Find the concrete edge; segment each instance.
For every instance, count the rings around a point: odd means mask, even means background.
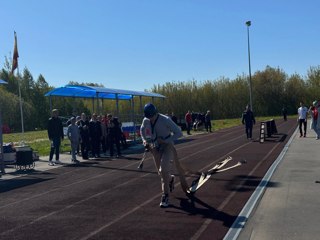
[[[274,172],[285,155],[292,141],[298,130],[298,126],[281,152],[275,161],[268,170],[258,186],[245,205],[232,225],[227,233],[223,239],[226,240],[236,240],[240,233],[244,227],[252,212],[255,207],[261,199],[263,194],[265,191],[266,187]]]

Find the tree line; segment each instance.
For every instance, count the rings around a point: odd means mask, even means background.
[[[165,95],[167,98],[165,102],[156,101],[160,111],[168,113],[174,112],[177,115],[184,115],[187,110],[198,112],[205,112],[210,109],[213,119],[240,118],[242,113],[249,102],[249,83],[248,76],[243,75],[231,80],[224,77],[214,81],[209,80],[202,82],[194,80],[187,82],[168,82],[163,85],[154,85],[151,91]],[[281,115],[283,106],[287,109],[288,114],[297,114],[297,110],[300,102],[304,102],[308,107],[315,100],[320,99],[320,66],[311,67],[307,72],[307,76],[303,77],[298,74],[287,75],[282,69],[268,66],[263,70],[255,72],[252,76],[252,88],[253,110],[256,116],[274,116]]]
[[[197,80],[174,82],[168,82],[164,84],[155,84],[149,91],[164,95],[167,99],[153,99],[154,103],[160,112],[168,114],[174,113],[178,117],[183,118],[187,110],[204,113],[210,109],[213,119],[240,118],[245,107],[249,102],[249,92],[248,77],[244,74],[233,79],[222,77],[218,79],[198,82]],[[307,76],[303,77],[298,74],[287,75],[282,69],[268,66],[263,70],[255,72],[252,76],[252,87],[253,109],[256,116],[271,116],[280,115],[283,107],[287,108],[288,114],[296,114],[300,101],[304,102],[308,106],[313,101],[320,98],[320,65],[311,67],[307,72]],[[14,75],[10,73],[11,65],[7,59],[0,73],[0,78],[8,82],[8,84],[0,85],[0,103],[2,114],[2,122],[15,132],[21,131],[21,126],[19,92],[19,84],[23,106],[24,128],[27,131],[38,129],[46,129],[47,121],[50,116],[50,107],[49,98],[43,95],[55,88],[48,84],[44,76],[40,74],[36,80],[26,66],[22,72]],[[89,115],[92,114],[91,101],[83,99],[76,99],[54,97],[53,107],[59,109],[62,116],[79,115],[82,111]],[[98,114],[115,113],[115,100],[104,100],[101,108],[98,110]],[[119,117],[131,114],[131,103],[127,101],[119,101]],[[140,104],[134,104],[134,112],[139,114],[137,119],[141,118],[141,108]],[[69,82],[69,84],[79,85],[104,86],[96,83],[87,83]],[[147,98],[142,98],[143,105],[152,100]]]

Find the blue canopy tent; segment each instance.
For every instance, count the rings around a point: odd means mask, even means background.
[[[73,85],[66,85],[66,86],[54,89],[45,94],[45,96],[50,97],[50,108],[52,108],[51,97],[54,96],[66,97],[77,98],[87,98],[93,100],[93,112],[94,110],[94,100],[97,100],[97,111],[99,108],[99,99],[107,99],[116,100],[117,106],[117,114],[118,112],[118,100],[128,100],[134,103],[134,98],[135,96],[139,97],[141,103],[141,97],[151,97],[152,99],[157,98],[166,98],[163,95],[156,93],[140,91],[123,90],[119,89],[115,89],[100,87],[85,86]]]
[[[0,107],[0,152],[1,150],[0,155],[0,161],[1,159],[0,164],[1,165],[0,168],[2,173],[5,173],[4,161],[3,148],[3,144],[2,127],[2,119],[1,104]],[[0,84],[7,84],[7,82],[5,81],[0,79]]]
[[[116,115],[119,116],[119,100],[125,100],[130,101],[131,108],[130,121],[135,124],[134,117],[134,97],[139,97],[140,103],[140,110],[142,114],[143,108],[141,99],[144,97],[151,97],[153,102],[153,98],[160,98],[165,99],[165,96],[157,93],[148,92],[140,91],[135,91],[109,88],[88,86],[70,85],[66,85],[66,86],[54,89],[45,94],[45,96],[50,97],[50,111],[52,108],[52,104],[51,97],[56,96],[64,97],[79,98],[92,99],[92,112],[96,111],[97,113],[99,110],[99,100],[107,99],[116,101]],[[96,109],[94,104],[96,99]]]

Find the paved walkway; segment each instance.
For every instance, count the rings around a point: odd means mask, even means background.
[[[296,132],[292,137],[291,142],[288,142],[288,148],[284,150],[285,154],[279,159],[279,163],[272,176],[260,201],[258,201],[252,212],[249,218],[242,217],[235,229],[239,229],[240,235],[236,236],[229,235],[226,239],[251,240],[291,240],[320,239],[320,226],[319,228],[320,217],[320,140],[316,140],[314,131],[308,129],[307,138],[300,138],[300,133]]]

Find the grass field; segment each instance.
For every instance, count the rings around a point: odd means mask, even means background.
[[[22,135],[21,133],[3,134],[3,139],[4,143],[9,143],[13,142],[15,145],[19,145],[19,141],[20,143],[23,138],[24,143],[29,146],[35,151],[37,151],[40,156],[45,156],[49,155],[50,149],[50,142],[48,138],[47,131],[43,130],[44,131],[36,131],[26,132]],[[237,118],[238,119],[232,119],[214,120],[212,121],[213,131],[232,127],[241,125],[241,119]],[[61,152],[70,152],[70,144],[69,140],[65,137],[66,138],[62,141],[61,148]],[[282,118],[279,115],[274,117],[257,117],[256,120],[257,122],[265,120]],[[289,116],[292,117],[297,117],[295,116]]]

